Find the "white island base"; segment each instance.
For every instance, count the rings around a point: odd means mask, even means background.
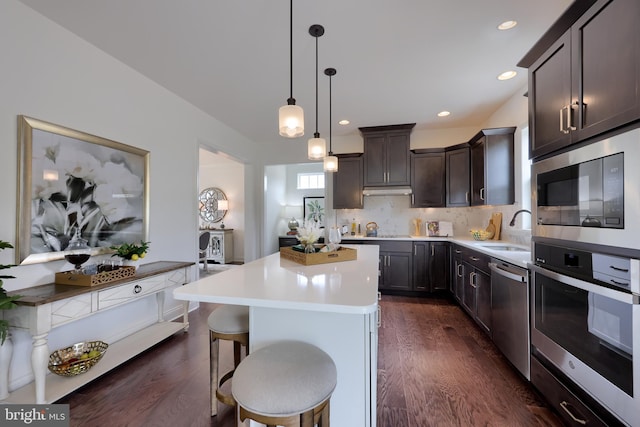
[[[359,315],[288,310],[256,307],[250,307],[250,352],[280,340],[295,340],[307,342],[324,350],[335,362],[338,374],[338,384],[331,398],[330,418],[332,426],[374,426],[376,417],[375,394],[377,368],[375,364],[377,351],[377,328],[376,313]]]
[[[344,245],[357,250],[357,260],[306,266],[284,259],[277,253],[191,283],[174,290],[174,297],[181,300],[250,306],[249,344],[250,352],[282,340],[297,340],[315,345],[331,356],[337,366],[337,385],[330,402],[330,420],[332,427],[376,427],[377,326],[378,312],[377,296],[379,251],[377,245]]]

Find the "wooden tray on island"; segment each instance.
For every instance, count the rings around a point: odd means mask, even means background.
[[[59,272],[55,274],[55,284],[61,284],[83,286],[94,286],[134,276],[135,274],[136,268],[132,266],[122,266],[115,270],[107,271],[91,275],[81,274],[75,273],[72,269],[71,271]]]
[[[357,258],[357,250],[344,247],[340,247],[337,251],[327,252],[318,252],[313,254],[309,254],[297,251],[296,251],[290,247],[282,247],[280,250],[280,257],[304,265],[313,265],[337,262],[356,260]]]

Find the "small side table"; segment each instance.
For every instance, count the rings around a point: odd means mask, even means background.
[[[208,230],[210,234],[209,254],[208,259],[210,259],[221,264],[225,264],[233,261],[233,254],[234,250],[233,245],[233,229],[215,229],[213,230]]]

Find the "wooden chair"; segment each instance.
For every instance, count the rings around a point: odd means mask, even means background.
[[[224,383],[233,377],[235,370],[241,362],[241,346],[245,345],[245,355],[248,354],[249,334],[249,308],[245,306],[223,305],[213,310],[209,316],[207,321],[210,331],[210,386],[211,416],[217,415],[218,411],[218,403],[220,402],[230,406],[235,406],[235,401],[232,395],[223,393],[221,389]],[[219,340],[226,340],[233,341],[234,351],[234,369],[219,377],[219,367],[220,353]]]
[[[311,427],[315,425],[322,427],[330,427],[330,399],[337,383],[337,373],[335,364],[329,355],[311,344],[293,341],[285,341],[273,344],[255,351],[245,358],[236,369],[232,386],[232,394],[237,404],[236,411],[236,419],[239,426],[248,418],[268,426],[303,427]]]

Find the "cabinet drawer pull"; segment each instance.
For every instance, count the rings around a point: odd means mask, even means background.
[[[456,249],[453,251],[457,254],[463,253],[462,252],[462,251],[457,249]]]
[[[467,192],[469,191],[465,192],[465,200],[468,204],[469,200],[469,192]]]
[[[616,271],[625,272],[629,272],[629,269],[617,267],[612,265],[611,264],[609,268],[610,268]]]
[[[484,201],[485,199],[485,189],[484,187],[480,189],[480,199]]]
[[[435,255],[435,247],[432,243],[431,245],[431,256],[434,257]]]
[[[469,275],[469,283],[471,287],[476,288],[477,288],[477,286],[475,282],[476,273],[475,272],[471,272]]]
[[[135,285],[134,288],[134,293],[137,294],[141,292],[142,291],[142,287],[139,285]]]
[[[563,106],[559,111],[559,122],[560,132],[565,133],[565,135],[569,131],[565,129],[564,124],[564,120],[563,113],[566,107],[567,106]]]
[[[480,258],[472,256],[468,257],[473,261],[479,261],[480,259]]]
[[[417,256],[417,245],[414,244],[414,256]]]
[[[572,419],[574,421],[582,425],[586,425],[587,421],[583,419],[578,418],[570,411],[569,407],[571,406],[568,402],[564,401],[560,402],[560,406]]]

